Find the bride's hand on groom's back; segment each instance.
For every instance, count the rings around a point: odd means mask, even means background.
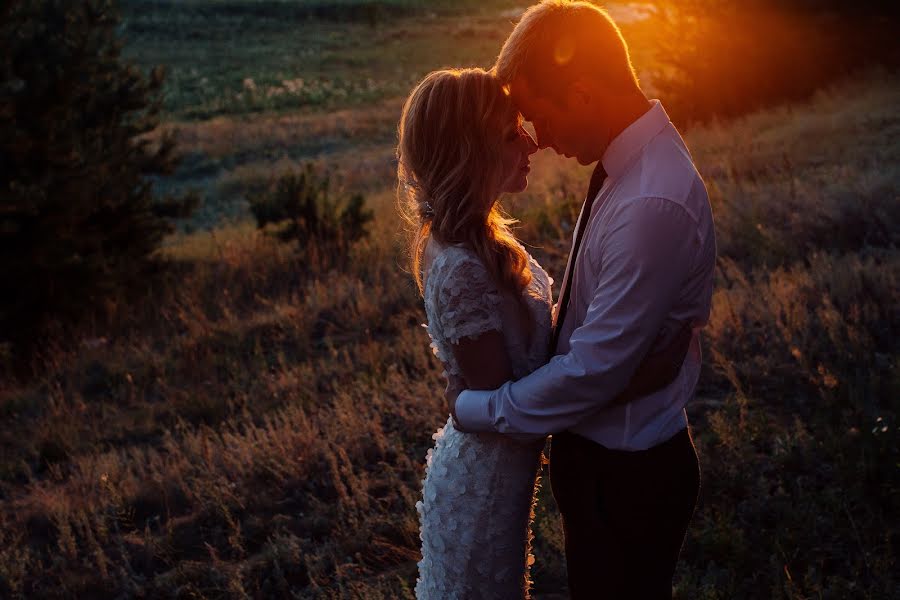
[[[693,333],[692,323],[685,323],[680,328],[672,340],[661,349],[652,349],[640,364],[630,380],[625,390],[615,398],[615,403],[627,403],[638,397],[650,394],[667,386],[677,377],[691,344]]]

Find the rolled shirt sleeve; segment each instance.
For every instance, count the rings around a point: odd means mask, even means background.
[[[587,416],[605,407],[624,389],[653,342],[677,299],[680,287],[689,275],[699,249],[697,223],[680,204],[663,198],[649,197],[635,199],[625,204],[609,221],[598,238],[584,242],[593,244],[592,253],[599,259],[597,283],[584,320],[571,335],[569,352],[558,356],[526,377],[493,391],[463,391],[456,401],[457,420],[464,431],[496,431],[507,433],[547,434],[567,430]]]

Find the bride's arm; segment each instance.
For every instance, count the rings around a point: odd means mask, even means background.
[[[488,331],[476,337],[468,337],[460,339],[458,344],[452,344],[452,351],[462,373],[467,388],[474,390],[492,390],[512,379],[511,365],[508,357],[503,334],[498,331]]]
[[[509,381],[514,381],[511,365],[502,331],[491,330],[474,337],[461,338],[458,343],[452,345],[452,352],[462,373],[462,384],[449,380],[445,396],[448,400],[452,395],[453,399],[464,389],[480,391],[495,389]],[[508,434],[511,439],[528,444],[539,442],[544,439],[545,435],[523,434]],[[461,431],[466,431],[459,424],[456,416],[454,402],[447,401],[453,419],[455,428]]]

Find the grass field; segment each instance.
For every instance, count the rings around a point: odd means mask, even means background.
[[[269,3],[221,2],[220,18],[203,17],[212,2],[129,2],[132,56],[171,65],[167,127],[175,130],[185,163],[162,188],[200,187],[207,202],[164,251],[176,261],[175,286],[159,290],[141,306],[119,307],[74,349],[59,347],[39,378],[27,385],[0,385],[0,598],[412,598],[419,541],[416,510],[426,451],[443,415],[441,367],[429,350],[421,301],[405,268],[392,191],[392,143],[402,95],[417,75],[442,63],[489,62],[510,26],[496,17],[511,5],[489,2],[465,11],[454,3],[387,2],[371,24],[365,14],[352,12],[298,17],[312,2],[288,3],[274,14]],[[821,92],[807,104],[773,108],[735,121],[694,128],[684,134],[711,193],[720,253],[711,323],[704,331],[704,371],[697,399],[688,407],[703,470],[701,498],[675,580],[677,599],[892,598],[900,592],[896,574],[900,325],[900,81],[877,72]],[[329,271],[313,258],[302,259],[246,221],[246,196],[307,159],[333,169],[342,191],[363,191],[376,216],[369,238],[355,245],[343,268]],[[530,190],[503,203],[522,220],[519,235],[559,281],[586,172],[545,151],[534,156]],[[552,497],[543,489],[536,524],[535,598],[564,598],[563,540]],[[315,100],[236,100],[250,78],[258,91],[299,79],[319,81],[328,71],[352,90]],[[440,32],[458,32],[446,45],[429,43]],[[372,89],[354,87],[371,77]]]
[[[179,3],[131,2],[125,10],[129,42],[125,53],[146,69],[158,64],[167,65],[168,77],[165,106],[168,120],[176,126],[185,158],[175,178],[162,183],[161,189],[203,189],[206,201],[189,226],[205,228],[247,216],[245,196],[272,176],[273,166],[284,170],[308,159],[341,165],[341,176],[368,188],[384,188],[391,172],[380,168],[372,183],[371,162],[388,165],[401,99],[422,75],[443,65],[489,64],[510,27],[499,15],[509,2],[490,2],[491,11],[464,11],[453,3],[408,2],[384,3],[396,9],[372,24],[361,12],[340,20],[310,19],[301,9],[315,3],[277,2],[254,3],[237,1],[220,3],[198,2]],[[346,6],[365,8],[366,2],[338,3],[336,11]]]
[[[190,119],[278,110],[312,110],[361,105],[404,94],[426,72],[441,65],[487,64],[505,35],[509,21],[500,15],[514,3],[492,0],[479,10],[471,10],[472,2],[419,2],[403,0],[378,4],[374,9],[371,2],[257,2],[237,1],[215,2],[131,2],[125,5],[130,54],[142,66],[169,65],[169,83],[166,107],[174,117]],[[309,18],[316,6],[332,8],[334,19]]]
[[[166,119],[177,132],[184,160],[175,177],[161,183],[160,190],[202,189],[206,202],[186,228],[208,228],[247,217],[246,197],[276,173],[309,160],[337,168],[348,189],[367,192],[384,189],[393,175],[390,163],[402,98],[424,74],[444,66],[490,66],[523,5],[509,0],[466,2],[397,0],[381,3],[384,8],[373,23],[364,9],[373,3],[351,0],[341,3],[237,0],[174,2],[132,0],[125,3],[126,55],[145,69],[161,64],[167,66]],[[640,72],[650,63],[652,34],[640,5],[612,4],[611,9],[633,41],[634,60]],[[310,18],[306,12],[311,6],[334,6],[334,19]]]

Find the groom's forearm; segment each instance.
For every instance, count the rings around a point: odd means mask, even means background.
[[[662,349],[651,353],[644,357],[624,389],[611,400],[610,404],[624,404],[642,396],[648,395],[669,385],[678,375],[691,343],[693,332],[688,322],[678,331],[673,340]],[[464,390],[455,398],[455,416],[459,426],[463,431],[474,432],[491,432],[506,429],[502,425],[498,430],[496,417],[498,403],[502,402],[501,396],[511,399],[512,390],[508,384],[496,390]],[[529,430],[521,435],[546,435],[554,432],[556,428],[552,413],[547,415],[550,419],[529,423]],[[520,433],[519,428],[510,431]]]
[[[457,397],[455,405],[455,413],[456,423],[461,431],[472,433],[487,432],[497,432],[495,425],[494,410],[497,404],[499,394],[508,393],[509,382],[497,390],[488,391],[478,390],[464,390]],[[519,442],[526,443],[538,441],[544,438],[550,432],[540,430],[536,431],[506,431],[508,435]]]
[[[624,388],[630,368],[625,364],[607,365],[598,372],[584,367],[575,352],[564,356],[558,356],[529,376],[514,382],[508,382],[495,391],[465,391],[458,396],[455,405],[457,422],[464,432],[494,432],[543,436],[568,429],[584,415],[609,402],[618,391]],[[623,349],[619,358],[625,363],[638,360],[629,358],[635,353]]]

